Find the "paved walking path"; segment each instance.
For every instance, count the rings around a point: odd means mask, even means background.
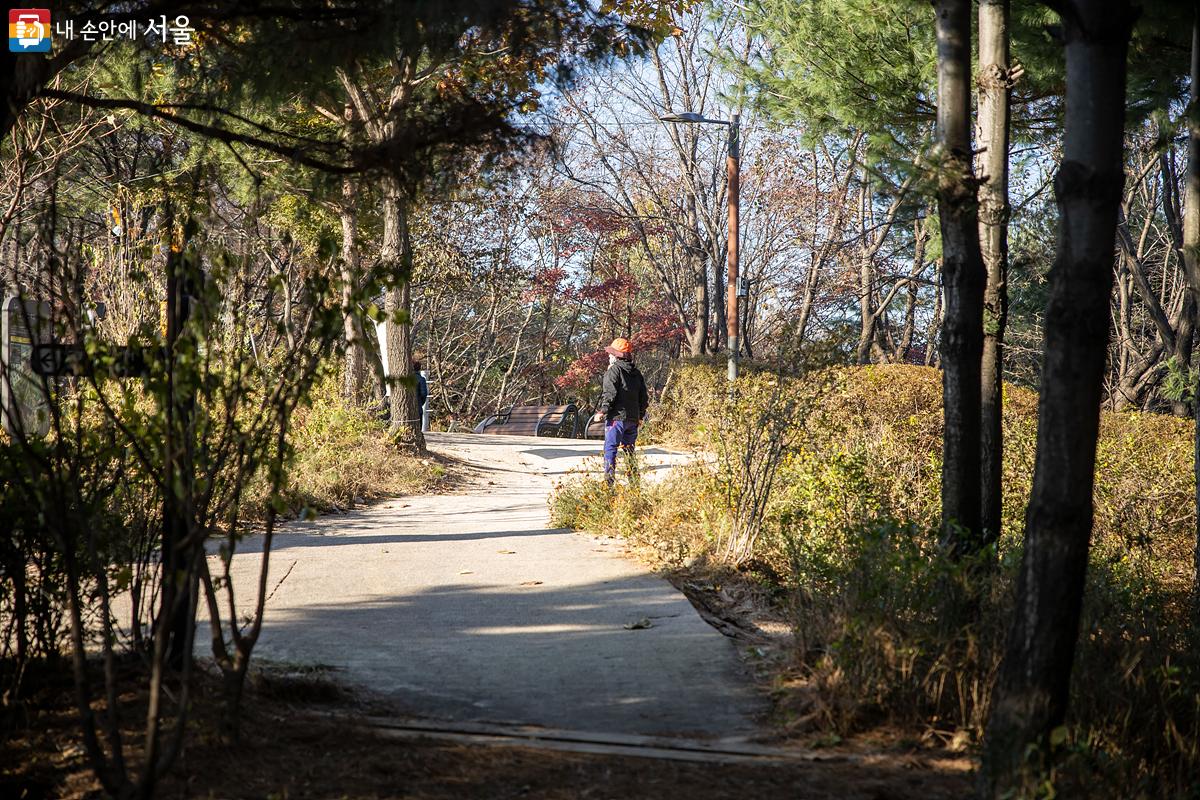
[[[620,541],[549,528],[546,499],[553,484],[597,454],[600,443],[527,437],[431,434],[430,448],[469,463],[474,479],[457,494],[401,498],[355,512],[286,526],[275,540],[270,585],[288,573],[267,605],[266,624],[254,657],[275,661],[333,666],[342,680],[377,692],[402,714],[455,721],[515,723],[618,734],[726,737],[751,733],[762,703],[750,687],[732,643],[701,620],[687,600],[670,585],[621,553]],[[235,561],[235,580],[246,603],[259,561],[255,541],[246,541]],[[658,470],[682,457],[649,447],[644,453]],[[630,630],[624,626],[648,617],[651,628]]]

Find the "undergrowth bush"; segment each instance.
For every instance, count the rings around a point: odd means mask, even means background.
[[[754,575],[778,582],[794,621],[794,656],[780,708],[794,732],[810,728],[844,735],[886,723],[957,748],[980,742],[1008,625],[1035,456],[1037,395],[1005,385],[1004,535],[982,565],[951,566],[938,552],[942,421],[940,372],[923,367],[892,365],[833,369],[790,381],[789,393],[817,398],[796,412],[749,564]],[[1200,763],[1200,642],[1195,641],[1186,614],[1195,518],[1191,425],[1181,419],[1149,414],[1103,413],[1097,463],[1095,523],[1070,716],[1056,742],[1060,757],[1046,784],[1067,796],[1192,797]],[[701,364],[678,370],[655,416],[658,441],[714,453],[656,484],[607,492],[601,484],[585,480],[561,486],[551,502],[557,524],[624,535],[657,560],[673,567],[691,556],[721,557],[720,541],[736,511],[723,487],[721,457],[731,398],[719,370]],[[737,412],[749,420],[766,413],[771,377],[752,374],[740,382]],[[967,587],[980,611],[971,623],[951,624],[945,614],[948,586]]]
[[[293,416],[291,437],[293,452],[283,495],[290,515],[301,515],[313,511],[345,510],[356,505],[396,495],[417,493],[433,488],[445,475],[445,468],[430,458],[420,458],[395,446],[388,437],[387,426],[368,409],[347,403],[339,394],[336,381],[329,379],[316,389],[310,406],[298,408]],[[252,517],[263,514],[267,487],[256,482],[249,492],[249,509]]]
[[[561,483],[550,496],[550,519],[552,525],[623,537],[657,563],[675,565],[706,551],[712,539],[712,527],[705,511],[717,507],[717,487],[708,478],[708,470],[699,464],[676,467],[665,479],[655,483],[629,485],[621,482],[610,488],[602,478],[586,473]]]

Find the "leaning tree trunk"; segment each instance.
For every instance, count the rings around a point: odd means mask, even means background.
[[[1184,192],[1183,241],[1185,269],[1194,314],[1200,309],[1200,122],[1195,115],[1200,112],[1200,2],[1195,2],[1191,62],[1191,77],[1187,120],[1189,136],[1188,161]],[[1196,541],[1194,551],[1194,565],[1195,569],[1192,604],[1194,626],[1200,629],[1200,374],[1199,372],[1193,394],[1194,436],[1194,473],[1196,480]]]
[[[1039,407],[1037,451],[1032,488],[1026,519],[1026,539],[1018,581],[1016,610],[993,699],[981,779],[983,794],[989,798],[1019,793],[1033,775],[1040,773],[1051,750],[1051,732],[1064,721],[1078,630],[1092,525],[1095,455],[1108,341],[1115,237],[1123,182],[1123,141],[1127,51],[1134,14],[1127,1],[1076,0],[1063,6],[1066,58],[1066,104],[1063,158],[1054,185],[1060,215],[1058,249],[1050,280],[1045,320],[1044,356]]]
[[[942,542],[954,557],[977,548],[980,519],[980,410],[983,296],[985,277],[979,242],[978,214],[971,156],[970,84],[971,80],[971,0],[936,0],[938,55],[938,105],[937,136],[939,148],[938,209],[943,245],[943,271],[945,302],[941,347],[943,370],[944,412],[942,499]]]
[[[1002,409],[1003,341],[1008,309],[1006,281],[1008,252],[1007,231],[1010,210],[1008,196],[1009,105],[1011,73],[1009,59],[1009,0],[981,0],[979,4],[979,119],[982,181],[980,187],[980,232],[982,256],[986,270],[986,286],[984,294],[983,349],[981,368],[981,538],[987,544],[999,538],[1002,516],[1002,458],[1003,452]]]
[[[400,443],[424,450],[425,444],[422,432],[415,376],[413,368],[412,315],[411,295],[412,255],[408,227],[407,213],[399,183],[389,176],[383,183],[383,236],[381,256],[388,281],[392,284],[385,297],[385,311],[387,315],[387,362],[389,367],[391,428],[393,439]]]

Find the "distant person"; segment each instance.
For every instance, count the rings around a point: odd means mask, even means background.
[[[424,420],[424,413],[428,395],[428,387],[426,378],[423,373],[421,361],[413,361],[412,366],[416,381],[418,405],[418,418],[422,431],[425,431]]]
[[[632,361],[632,344],[624,338],[617,338],[605,350],[609,356],[609,365],[604,377],[601,399],[593,420],[605,421],[604,464],[606,481],[610,486],[615,480],[615,467],[618,447],[632,454],[640,425],[645,418],[648,406],[648,395],[644,378]]]

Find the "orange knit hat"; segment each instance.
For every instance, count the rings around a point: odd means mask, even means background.
[[[611,345],[604,349],[607,353],[618,358],[627,359],[632,355],[633,348],[630,342],[624,338],[618,338],[613,341]]]

